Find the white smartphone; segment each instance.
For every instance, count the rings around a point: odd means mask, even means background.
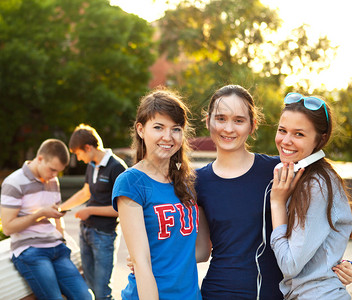
[[[313,163],[324,157],[325,157],[325,152],[324,154],[323,150],[319,150],[318,152],[314,153],[303,159],[294,164],[294,172],[296,173],[299,169],[304,168]],[[280,162],[280,163],[275,166],[275,169],[280,169],[283,167],[283,163]]]

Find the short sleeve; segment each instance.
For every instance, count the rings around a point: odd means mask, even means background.
[[[23,196],[21,191],[19,190],[14,186],[4,181],[2,185],[1,192],[1,200],[0,202],[3,207],[16,208],[18,208],[22,206],[22,198]]]
[[[117,205],[117,201],[119,196],[125,196],[131,199],[142,206],[145,204],[146,198],[146,190],[147,186],[146,183],[145,174],[135,169],[130,168],[125,171],[118,176],[114,184],[112,195],[112,205],[115,210],[118,211]]]
[[[120,163],[117,161],[113,169],[112,170],[110,175],[111,177],[112,182],[115,182],[116,178],[126,170],[125,166]]]

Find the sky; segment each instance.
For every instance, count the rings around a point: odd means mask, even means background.
[[[310,25],[309,35],[315,40],[320,36],[327,36],[333,46],[338,46],[337,55],[331,64],[330,68],[317,75],[311,75],[312,88],[319,87],[322,83],[328,90],[346,88],[348,83],[352,81],[352,38],[350,37],[352,26],[352,19],[351,15],[352,9],[352,0],[302,0],[290,1],[280,0],[261,0],[262,3],[273,9],[277,10],[280,17],[283,21],[282,27],[279,32],[283,36],[287,35],[293,28],[297,28],[304,23]],[[164,11],[169,7],[164,0],[111,0],[111,4],[120,6],[125,12],[133,13],[149,21],[153,21],[163,16]],[[298,79],[291,75],[286,82],[289,85]],[[175,6],[178,0],[169,0],[171,7]]]

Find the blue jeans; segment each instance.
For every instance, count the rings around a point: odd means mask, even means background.
[[[82,265],[83,270],[86,281],[90,289],[94,292],[96,300],[114,299],[111,294],[110,281],[113,267],[114,253],[114,245],[117,234],[115,232],[109,233],[103,232],[91,227],[84,226],[81,222],[80,239],[80,246]]]
[[[88,287],[78,270],[71,260],[70,257],[71,250],[64,244],[57,245],[59,246],[48,248],[39,248],[31,247],[22,252],[18,257],[13,256],[12,260],[16,268],[25,279],[29,285],[38,300],[62,300],[62,294],[66,296],[69,299],[74,299],[81,300],[92,299],[91,295],[88,290]]]

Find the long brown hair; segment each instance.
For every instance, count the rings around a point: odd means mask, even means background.
[[[195,204],[196,200],[196,195],[194,187],[195,177],[194,170],[191,168],[189,159],[187,155],[189,148],[188,139],[193,131],[189,124],[188,120],[189,110],[183,102],[178,94],[169,90],[163,89],[157,89],[142,98],[138,108],[135,122],[132,131],[132,137],[133,139],[132,148],[136,150],[135,162],[137,163],[143,159],[146,153],[146,149],[144,141],[138,134],[136,124],[141,123],[143,127],[148,120],[152,119],[157,113],[168,116],[177,124],[183,128],[183,140],[180,148],[170,159],[168,175],[172,182],[174,187],[175,193],[182,203],[189,206]],[[175,163],[182,163],[180,169],[178,170]]]
[[[337,173],[329,161],[325,158],[323,158],[305,168],[305,170],[302,176],[299,180],[293,193],[288,207],[288,223],[286,235],[287,238],[291,236],[295,223],[296,217],[298,220],[297,226],[304,227],[307,212],[313,195],[311,195],[311,185],[316,182],[323,188],[319,179],[323,179],[326,185],[327,193],[327,200],[328,204],[326,213],[328,222],[330,226],[333,230],[337,231],[332,222],[331,213],[334,198],[333,195],[333,187],[331,175],[337,179],[341,189],[349,199],[346,186],[342,178]],[[333,126],[333,118],[331,110],[328,104],[326,103],[328,118],[327,117],[323,106],[317,110],[310,110],[305,107],[302,101],[295,103],[287,104],[282,111],[281,115],[286,111],[299,112],[304,114],[313,125],[315,129],[317,146],[314,148],[312,154],[322,149],[329,141],[332,134]]]

